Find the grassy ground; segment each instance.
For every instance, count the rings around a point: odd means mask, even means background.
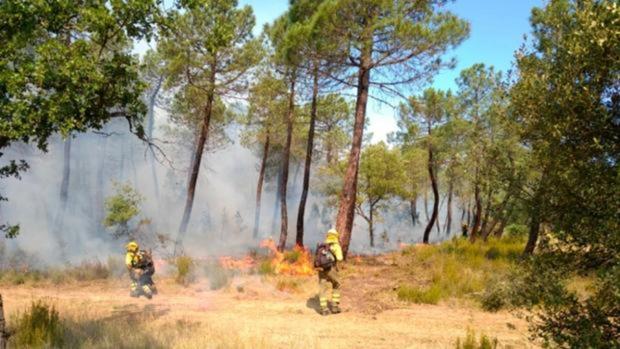
[[[38,333],[40,347],[55,343],[57,347],[82,348],[435,348],[470,347],[472,330],[479,336],[487,335],[490,343],[497,339],[497,348],[529,348],[526,323],[506,312],[490,313],[481,309],[480,300],[487,286],[508,273],[523,244],[506,240],[473,245],[466,241],[457,240],[434,246],[412,246],[398,252],[374,257],[351,257],[341,271],[343,279],[343,313],[326,317],[317,314],[316,277],[291,277],[272,275],[269,269],[257,262],[255,275],[232,275],[212,265],[204,266],[192,263],[183,281],[172,271],[155,275],[160,293],[154,300],[128,298],[128,282],[118,274],[115,261],[98,266],[94,263],[82,265],[80,272],[70,269],[60,277],[53,277],[56,272],[30,272],[19,282],[14,281],[17,274],[0,274],[0,283],[10,326],[22,333]],[[14,347],[35,346],[36,340],[16,336],[12,339]],[[40,328],[52,328],[51,338],[44,333]],[[206,269],[209,273],[198,273],[193,269]],[[48,312],[41,311],[37,306],[44,306]]]

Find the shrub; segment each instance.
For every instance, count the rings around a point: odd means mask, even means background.
[[[59,315],[54,307],[41,301],[37,301],[32,303],[30,307],[25,313],[18,315],[14,325],[12,327],[14,334],[10,339],[11,346],[18,348],[49,348],[47,347],[58,348],[63,347],[64,341],[65,328],[60,320]]]
[[[406,286],[400,286],[397,291],[398,299],[405,301],[414,303],[431,304],[437,304],[442,297],[442,292],[438,285],[434,284],[430,288],[426,289],[422,289],[414,287]]]
[[[497,246],[491,246],[485,253],[485,258],[492,260],[498,259],[501,255],[501,253]]]
[[[293,250],[292,250],[284,252],[283,258],[284,260],[285,261],[290,264],[293,264],[297,262],[301,256],[301,251],[295,249]]]
[[[195,278],[194,272],[195,264],[192,258],[188,256],[182,255],[184,256],[179,256],[174,260],[174,264],[176,267],[176,272],[175,281],[179,284],[187,286],[188,284],[192,282]]]
[[[272,264],[270,260],[265,260],[260,263],[260,264],[258,268],[258,273],[261,275],[274,275],[275,273],[275,269]]]
[[[496,349],[498,346],[498,342],[496,338],[491,339],[484,334],[480,336],[480,341],[476,341],[476,337],[474,332],[468,329],[465,339],[461,342],[461,338],[457,339],[455,349]]]
[[[276,287],[279,291],[298,292],[300,287],[300,281],[295,279],[291,279],[290,277],[280,277],[276,282]]]
[[[495,312],[503,308],[507,305],[507,300],[506,300],[508,296],[505,289],[504,284],[496,284],[492,285],[485,290],[480,299],[481,305],[484,310],[488,311]]]
[[[505,230],[506,235],[509,239],[513,239],[522,240],[528,235],[528,227],[524,225],[518,224],[511,224],[506,227]]]
[[[89,281],[106,279],[110,276],[110,272],[107,266],[98,261],[92,262],[88,262],[84,261],[78,266],[72,268],[67,271],[68,274],[72,276],[75,280],[80,281]]]

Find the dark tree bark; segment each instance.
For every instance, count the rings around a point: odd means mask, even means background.
[[[275,196],[275,200],[273,208],[272,222],[270,232],[274,234],[277,230],[277,225],[279,216],[280,202],[280,189],[282,173],[279,170],[277,176],[276,180],[277,182]]]
[[[433,210],[429,221],[425,229],[423,239],[423,243],[428,244],[429,240],[430,233],[438,215],[439,203],[439,196],[437,180],[435,175],[434,166],[433,151],[432,146],[429,138],[428,155],[428,170],[434,197]],[[428,135],[431,136],[431,127],[429,124],[428,129]]]
[[[187,230],[193,206],[196,186],[198,178],[205,145],[208,138],[214,100],[215,72],[215,63],[213,63],[211,67],[210,83],[211,89],[208,94],[206,104],[203,111],[203,120],[199,136],[197,140],[193,158],[192,161],[187,190],[187,196],[183,215],[179,229],[178,235],[175,243],[174,254],[176,255],[181,252],[183,240]]]
[[[370,247],[374,247],[375,246],[374,239],[374,208],[371,204],[370,208],[369,217],[368,225],[369,223],[369,231]]]
[[[413,226],[417,226],[415,225],[419,222],[417,208],[417,197],[409,201],[410,207],[410,213],[412,220],[412,222]]]
[[[259,172],[259,176],[257,184],[256,194],[255,211],[254,223],[253,234],[253,238],[257,239],[260,225],[261,205],[261,200],[263,188],[266,167],[266,163],[268,158],[270,145],[270,136],[267,132],[263,148],[263,154],[262,158]]]
[[[490,188],[489,190],[486,199],[486,203],[485,207],[483,211],[484,212],[484,216],[482,220],[480,231],[480,235],[482,235],[482,237],[486,239],[485,235],[487,230],[489,218],[491,214],[492,206],[492,196],[493,192]]]
[[[476,173],[474,188],[475,212],[473,218],[473,224],[470,235],[470,238],[472,242],[476,240],[480,228],[482,211],[482,201],[480,195],[480,185],[478,182],[478,173]]]
[[[67,262],[66,245],[63,238],[64,220],[68,204],[69,194],[69,189],[71,170],[71,155],[72,137],[70,136],[64,141],[63,154],[63,171],[59,197],[60,203],[54,223],[53,230],[53,234],[59,249],[60,255],[63,262]]]
[[[446,216],[445,231],[447,235],[450,235],[451,231],[452,221],[452,211],[453,189],[453,180],[451,177],[449,181],[447,208]]]
[[[295,87],[296,77],[291,77],[288,106],[288,110],[284,119],[287,129],[286,139],[283,151],[282,168],[282,175],[280,185],[280,207],[281,213],[280,220],[281,218],[280,237],[278,247],[278,251],[283,251],[286,244],[288,233],[288,223],[287,200],[287,192],[290,158],[290,153],[292,140],[293,126],[294,101],[295,93]]]
[[[6,327],[6,322],[4,312],[2,295],[0,293],[0,349],[6,349],[7,347],[10,334],[7,328]]]
[[[533,201],[530,207],[530,219],[528,239],[527,243],[524,250],[524,255],[529,255],[533,254],[537,244],[540,230],[541,221],[542,195],[542,190],[543,186],[542,179],[534,196]],[[543,180],[545,176],[543,171]]]
[[[353,224],[355,208],[360,157],[362,144],[370,82],[371,62],[371,50],[372,44],[367,43],[363,50],[361,58],[361,63],[358,70],[357,95],[355,113],[355,118],[352,143],[345,175],[343,188],[340,195],[338,212],[336,220],[336,229],[341,233],[340,240],[345,259],[347,255],[351,238],[351,232]]]
[[[308,195],[312,158],[314,146],[315,127],[317,112],[317,102],[319,86],[318,81],[319,77],[318,70],[318,65],[316,62],[315,65],[313,75],[313,85],[311,106],[310,121],[307,144],[302,191],[298,212],[297,221],[297,226],[296,244],[303,247],[305,209]]]

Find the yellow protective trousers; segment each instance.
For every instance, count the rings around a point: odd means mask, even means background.
[[[330,269],[325,271],[319,271],[319,297],[320,307],[323,309],[327,308],[328,301],[332,300],[331,301],[332,305],[338,306],[340,302],[340,279],[337,271],[334,267]],[[330,285],[331,287],[331,297],[329,297]]]

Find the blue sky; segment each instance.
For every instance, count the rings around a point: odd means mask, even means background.
[[[434,80],[433,86],[444,89],[456,89],[455,80],[461,70],[477,63],[482,63],[495,66],[497,69],[505,71],[511,68],[514,53],[523,42],[523,35],[530,32],[529,18],[532,7],[545,5],[543,0],[458,0],[447,6],[451,11],[470,22],[471,30],[470,37],[448,56],[455,56],[457,60],[457,67],[453,70],[446,70],[439,73]],[[369,131],[373,133],[373,141],[385,140],[388,133],[396,130],[396,123],[393,109],[371,101],[368,110],[368,116],[370,120]],[[284,12],[288,6],[288,0],[240,0],[241,5],[247,4],[253,7],[257,20],[257,26],[254,31],[259,33],[264,23],[270,22]]]

